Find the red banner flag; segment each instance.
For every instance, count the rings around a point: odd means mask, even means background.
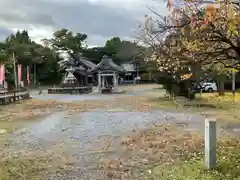
[[[22,65],[20,64],[18,64],[18,84],[21,85],[22,75]]]
[[[0,67],[0,84],[4,84],[3,83],[5,79],[5,66],[2,64]]]
[[[3,83],[5,80],[5,65],[2,65],[2,71]]]
[[[30,70],[28,66],[27,67],[27,79],[28,87],[30,84]]]

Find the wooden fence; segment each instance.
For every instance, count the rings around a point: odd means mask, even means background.
[[[21,90],[16,90],[10,91],[4,90],[0,90],[0,105],[3,105],[11,103],[22,100],[27,99],[31,98],[30,97],[29,91],[23,89]]]

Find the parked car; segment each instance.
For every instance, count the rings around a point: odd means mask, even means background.
[[[202,90],[204,92],[216,92],[218,90],[217,85],[215,81],[204,81],[206,82],[201,82],[200,85],[197,86],[198,91]]]

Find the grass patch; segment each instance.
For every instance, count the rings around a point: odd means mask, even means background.
[[[227,110],[232,109],[238,107],[240,107],[240,93],[236,93],[235,97],[230,93],[226,93],[225,96],[218,96],[218,93],[203,93],[202,95],[198,94],[196,95],[196,99],[194,100],[186,100],[188,99],[182,97],[178,97],[174,100],[169,100],[169,98],[167,97],[155,97],[149,98],[149,101],[155,104],[156,107],[165,107],[163,106],[174,108],[184,107],[191,108],[210,108],[214,109]]]
[[[43,149],[33,150],[25,149],[18,153],[12,153],[8,151],[0,151],[0,180],[44,180],[48,179],[49,175],[54,174],[54,175],[58,172],[63,172],[69,170],[73,170],[74,168],[75,159],[67,155],[67,150],[60,145],[54,145],[47,149]]]
[[[15,122],[11,121],[2,121],[1,119],[0,124],[0,130],[4,131],[2,130],[6,131],[6,133],[10,133],[14,131],[16,129],[20,127],[23,127],[24,123],[25,122],[19,121]],[[1,133],[0,132],[0,137],[1,139],[1,135],[5,133]]]
[[[194,157],[170,166],[164,166],[166,167],[160,166],[154,167],[152,173],[152,177],[157,180],[175,179],[178,180],[200,180],[198,179],[211,180],[238,180],[240,173],[240,143],[239,139],[232,139],[232,138],[218,143],[218,149],[217,156],[218,160],[216,169],[212,170],[206,170],[204,167],[204,160],[202,156]]]
[[[178,103],[176,101],[170,100],[168,99],[170,98],[164,97],[154,97],[152,98],[148,98],[148,100],[152,105],[152,106],[156,108],[167,109],[175,109],[180,107]]]
[[[236,93],[235,97],[230,93],[226,93],[225,96],[218,96],[218,93],[203,93],[202,95],[198,94],[197,95],[196,100],[188,100],[184,98],[180,97],[178,97],[174,100],[169,100],[169,98],[167,97],[154,97],[148,98],[148,102],[155,108],[157,108],[167,110],[171,110],[175,111],[176,110],[186,112],[186,111],[200,114],[207,117],[213,117],[217,119],[219,121],[231,123],[240,123],[240,113],[238,110],[240,107],[240,93]]]
[[[200,96],[199,94],[198,94],[195,102],[189,102],[189,106],[187,107],[191,108],[191,110],[200,112],[204,115],[206,116],[210,116],[214,117],[219,121],[231,123],[240,123],[240,113],[238,110],[240,107],[240,93],[236,93],[235,97],[230,93],[226,93],[225,96],[219,96],[218,93],[205,93]]]
[[[40,176],[39,175],[42,171],[47,169],[48,168],[47,159],[45,158],[36,157],[32,158],[25,159],[21,157],[17,156],[13,156],[8,158],[3,161],[0,162],[0,172],[1,176],[0,179],[3,180],[17,180],[15,179],[22,180],[26,180],[24,179],[33,180],[42,180],[44,179]]]
[[[235,97],[234,95],[233,97],[232,93],[226,93],[225,96],[219,96],[218,93],[205,93],[201,95],[199,94],[198,94],[195,102],[197,105],[198,103],[200,107],[204,107],[204,105],[208,105],[213,107],[212,108],[218,109],[227,110],[238,107],[239,106],[240,108],[240,93],[236,93]]]
[[[186,131],[183,129],[170,125],[157,125],[152,128],[146,129],[139,132],[136,132],[131,136],[123,138],[122,143],[125,150],[124,156],[119,158],[118,160],[121,165],[114,169],[117,172],[126,171],[131,172],[129,179],[158,180],[232,180],[237,179],[240,175],[240,139],[228,136],[220,138],[217,145],[217,167],[213,170],[206,170],[204,167],[204,160],[203,156],[204,148],[204,143],[203,138],[200,134]]]
[[[156,125],[152,128],[144,129],[139,132],[134,131],[131,135],[127,137],[123,137],[121,144],[124,152],[118,157],[118,163],[122,166],[111,166],[107,165],[106,167],[108,172],[111,171],[122,174],[128,172],[128,179],[146,179],[145,177],[143,178],[143,172],[146,172],[156,166],[164,164],[172,164],[177,158],[181,159],[189,155],[196,156],[201,153],[202,148],[203,144],[201,136],[196,133],[191,133],[187,131],[184,132],[180,129],[173,125],[166,124],[162,125]]]

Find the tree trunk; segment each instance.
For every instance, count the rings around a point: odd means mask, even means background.
[[[13,67],[14,75],[15,89],[18,89],[18,78],[17,74],[16,65],[15,53],[13,51]]]
[[[37,72],[36,63],[34,63],[34,86],[38,85],[37,84],[37,75],[35,74],[37,74],[36,70]]]
[[[225,86],[224,88],[225,80],[225,76],[224,75],[220,75],[219,78],[219,96],[224,96],[225,94]]]

